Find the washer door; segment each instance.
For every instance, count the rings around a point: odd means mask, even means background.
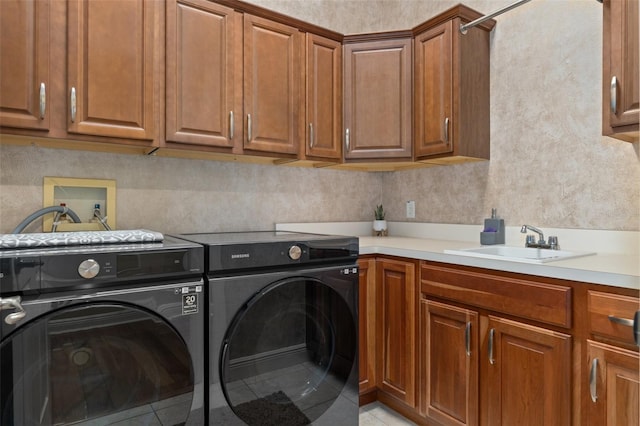
[[[45,314],[22,327],[0,343],[0,423],[4,426],[17,425],[63,425],[86,421],[93,425],[107,425],[122,421],[126,424],[183,424],[189,415],[194,386],[194,375],[188,348],[177,332],[156,314],[124,303],[84,303]]]
[[[340,395],[357,360],[356,333],[354,315],[345,300],[330,287],[317,280],[304,278],[282,280],[267,287],[253,297],[236,315],[225,335],[220,362],[221,385],[229,406],[247,425],[299,425],[308,424],[322,415]]]

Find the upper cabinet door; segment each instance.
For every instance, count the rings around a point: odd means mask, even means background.
[[[164,43],[163,35],[160,31],[160,16],[158,12],[163,4],[154,0],[69,0],[68,7],[68,84],[67,90],[68,129],[70,133],[150,140],[156,139],[157,111],[155,91],[156,59],[164,54],[158,51]]]
[[[304,137],[302,126],[304,116],[304,103],[302,99],[302,84],[303,80],[302,65],[303,38],[299,29],[245,13],[244,18],[244,107],[246,119],[245,149],[271,153],[298,154],[298,144]]]
[[[453,152],[454,135],[452,102],[453,98],[452,63],[452,21],[448,21],[416,37],[415,42],[415,151],[416,157]]]
[[[342,125],[342,48],[341,43],[315,34],[307,33],[306,113],[307,120],[305,155],[312,157],[340,160],[342,155],[341,143]]]
[[[603,4],[603,37],[603,134],[613,136],[631,142],[638,140],[640,113],[639,18],[639,0],[605,0]]]
[[[167,0],[166,43],[166,137],[167,141],[222,147],[233,147],[236,140],[242,141],[242,76],[240,66],[236,66],[236,57],[241,58],[241,46],[241,15],[232,9],[204,0]]]
[[[49,0],[36,1],[0,0],[0,125],[20,128],[49,130],[49,111],[46,104],[49,85],[49,44],[50,40],[49,27]]]
[[[412,86],[411,82],[412,68],[412,39],[396,39],[392,40],[357,42],[346,44],[344,48],[344,95],[345,159],[412,159]]]

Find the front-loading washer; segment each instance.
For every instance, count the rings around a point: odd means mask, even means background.
[[[317,425],[346,426],[358,424],[358,338],[357,334],[358,238],[274,231],[241,233],[184,234],[179,237],[204,244],[209,294],[209,372],[209,425]]]
[[[205,311],[203,272],[204,259],[202,245],[143,231],[132,234],[137,243],[116,243],[126,231],[100,234],[109,243],[82,245],[0,249],[0,424],[4,426],[47,425],[171,425],[202,426],[206,420],[204,393]],[[95,238],[87,233],[57,233],[45,236],[55,244],[67,239],[74,244]],[[38,244],[47,244],[25,233],[19,237]],[[148,234],[157,237],[153,242],[144,242]],[[15,244],[16,237],[6,236]]]

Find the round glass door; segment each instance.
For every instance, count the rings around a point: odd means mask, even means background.
[[[235,317],[226,333],[221,355],[220,373],[222,387],[229,406],[247,425],[301,425],[308,424],[320,417],[342,392],[356,359],[356,330],[353,315],[344,299],[327,285],[315,280],[296,278],[282,281],[272,284],[254,296]]]
[[[121,422],[125,424],[183,424],[189,416],[194,386],[192,363],[186,344],[170,325],[151,312],[124,304],[90,303],[61,309],[47,314],[22,327],[0,343],[0,422],[3,426],[88,424],[105,425]]]

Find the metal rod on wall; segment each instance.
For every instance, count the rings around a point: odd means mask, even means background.
[[[510,5],[506,6],[491,13],[466,24],[460,26],[459,30],[462,34],[466,34],[469,29],[474,27],[494,17],[511,10],[521,5],[530,1],[531,0],[519,0],[514,3]]]

